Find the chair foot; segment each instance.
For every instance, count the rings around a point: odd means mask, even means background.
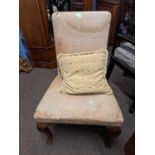
[[[37,123],[37,129],[42,132],[46,133],[47,137],[48,137],[47,142],[48,144],[52,144],[53,142],[53,136],[49,128],[48,129],[48,124],[46,123]]]
[[[104,138],[105,145],[107,148],[111,148],[111,144],[113,139],[119,136],[121,132],[121,128],[119,127],[105,127],[105,138],[104,136],[105,140]]]

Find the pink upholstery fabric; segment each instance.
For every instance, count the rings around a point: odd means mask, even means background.
[[[121,126],[121,125],[123,121],[123,117],[121,111],[117,102],[114,96],[115,95],[106,95],[102,94],[94,95],[65,95],[60,93],[62,82],[61,78],[58,75],[49,87],[41,101],[35,112],[34,117],[35,118],[37,122],[58,123],[79,124],[101,125],[114,126]]]
[[[80,52],[84,51],[84,52],[96,50],[101,49],[107,49],[107,44],[108,40],[109,30],[111,18],[111,14],[108,12],[64,12],[60,13],[54,13],[52,17],[53,23],[54,34],[56,49],[56,53],[61,53],[59,52],[65,53]]]
[[[82,96],[76,95],[66,95],[60,93],[60,89],[62,80],[61,80],[60,76],[57,76],[48,89],[45,94],[38,106],[34,114],[34,118],[37,122],[58,123],[84,124],[98,125],[119,126],[123,123],[123,118],[122,113],[118,104],[113,94],[111,95],[80,95]],[[108,38],[111,16],[109,12],[103,12],[68,12],[54,13],[52,18],[53,22],[54,33],[56,49],[56,53],[69,53],[76,52],[97,50],[102,48],[107,49]]]

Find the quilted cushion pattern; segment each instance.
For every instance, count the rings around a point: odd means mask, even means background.
[[[101,50],[86,52],[74,53],[66,54],[60,53],[57,57],[57,58],[59,65],[61,74],[63,81],[63,91],[64,91],[69,94],[81,94],[100,93],[111,94],[112,92],[111,88],[109,86],[105,77],[106,73],[107,57],[108,53],[107,50],[105,50],[101,49]]]

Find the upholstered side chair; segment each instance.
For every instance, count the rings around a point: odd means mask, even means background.
[[[118,136],[121,132],[121,126],[123,122],[123,116],[120,108],[118,103],[113,94],[109,95],[102,94],[86,95],[71,95],[59,93],[62,85],[62,80],[58,69],[58,74],[52,82],[46,92],[36,109],[34,114],[34,118],[36,122],[38,130],[47,133],[48,137],[48,143],[51,144],[53,140],[52,132],[48,129],[49,124],[56,123],[87,125],[94,125],[103,127],[107,134],[110,141],[112,137]],[[111,13],[103,11],[101,12],[68,12],[54,13],[52,17],[56,50],[56,54],[63,53],[69,53],[85,51],[90,51],[100,49],[107,49],[107,45],[109,33],[109,29],[111,20]]]

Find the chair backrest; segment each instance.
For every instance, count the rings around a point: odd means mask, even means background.
[[[56,54],[61,53],[83,52],[85,52],[94,50],[103,49],[101,48],[107,49],[108,38],[109,34],[109,30],[111,19],[111,15],[109,12],[105,11],[100,11],[96,12],[60,12],[54,13],[52,17],[54,33],[56,52]]]

